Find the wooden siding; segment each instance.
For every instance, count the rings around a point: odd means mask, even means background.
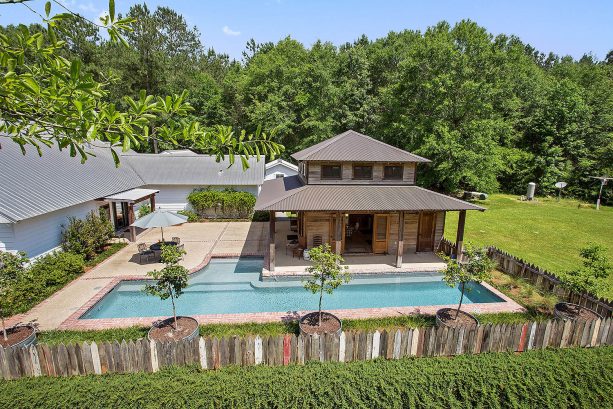
[[[342,166],[342,179],[321,179],[321,165],[326,164],[337,164],[340,162],[315,162],[309,161],[307,166],[308,170],[308,184],[360,184],[411,185],[415,184],[415,163],[404,163],[403,180],[387,180],[383,179],[384,166],[389,165],[398,165],[398,163],[375,163],[353,162],[341,162]],[[368,180],[358,179],[353,179],[353,165],[364,164],[373,166],[373,178]]]
[[[319,212],[307,212],[305,215],[305,228],[307,248],[313,247],[313,237],[316,235],[322,235],[322,242],[331,244],[331,237],[335,233],[331,231],[331,222],[334,215],[333,213]]]
[[[307,247],[312,247],[312,239],[314,235],[321,235],[324,243],[328,243],[332,245],[334,241],[334,232],[332,228],[336,213],[326,212],[305,212],[305,220]],[[415,253],[417,248],[417,243],[419,212],[405,212],[404,241],[404,254]],[[398,227],[399,215],[397,211],[389,213],[389,238],[387,252],[390,254],[395,254],[397,249],[398,239]],[[445,211],[436,212],[435,219],[434,244],[435,250],[438,244],[443,237],[445,218]]]

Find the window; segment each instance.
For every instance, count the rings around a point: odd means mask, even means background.
[[[368,180],[372,179],[372,166],[370,165],[354,165],[353,168],[353,179],[363,179]]]
[[[321,168],[321,179],[341,179],[342,177],[342,168],[340,164],[330,164],[326,165],[322,165]]]
[[[402,180],[403,176],[403,166],[401,165],[390,165],[384,167],[384,179],[391,180]]]

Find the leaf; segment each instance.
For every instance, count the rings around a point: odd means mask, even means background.
[[[71,64],[70,73],[71,71],[71,79],[75,82],[78,78],[80,70],[80,61],[78,60],[73,60]]]
[[[51,9],[51,2],[47,1],[49,2],[46,2],[45,7],[45,13],[47,17],[49,17]]]
[[[114,0],[109,0],[109,15],[111,22],[115,20],[115,4]]]

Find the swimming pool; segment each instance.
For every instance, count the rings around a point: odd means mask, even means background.
[[[190,276],[189,285],[177,302],[177,314],[184,315],[303,311],[317,309],[318,297],[305,290],[300,280],[270,281],[259,281],[264,260],[255,258],[212,259],[206,267]],[[374,277],[361,276],[340,287],[331,295],[324,295],[323,307],[328,310],[343,309],[442,305],[457,304],[460,294],[459,288],[451,288],[441,281],[441,273],[412,273],[403,275],[386,275]],[[170,300],[161,301],[158,297],[146,295],[142,290],[147,280],[132,280],[121,282],[79,318],[82,319],[146,317],[166,316],[171,310]],[[464,304],[504,302],[504,300],[480,284],[471,283],[464,299]]]

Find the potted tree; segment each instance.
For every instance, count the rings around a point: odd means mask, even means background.
[[[453,259],[444,255],[442,256],[447,264],[447,267],[443,274],[443,280],[451,287],[459,286],[460,292],[460,300],[457,308],[447,308],[439,309],[436,314],[436,324],[450,327],[470,326],[474,326],[478,325],[478,321],[473,315],[461,310],[463,299],[466,291],[470,291],[466,284],[470,282],[475,282],[479,283],[489,278],[491,272],[495,266],[495,262],[487,256],[487,250],[483,248],[474,248],[468,244],[465,251],[465,261],[464,262]]]
[[[2,335],[0,338],[0,346],[5,347],[12,347],[16,346],[23,347],[33,344],[36,340],[36,330],[33,325],[17,325],[6,329],[5,321],[10,303],[13,296],[13,291],[20,278],[26,271],[25,264],[29,261],[23,252],[14,253],[4,252],[0,251],[0,318],[2,326]]]
[[[606,254],[606,248],[600,245],[594,244],[590,244],[580,250],[580,254],[583,259],[583,263],[582,267],[568,272],[560,284],[565,288],[571,291],[585,296],[589,294],[596,294],[599,289],[603,286],[603,280],[611,274],[613,268]],[[560,302],[554,306],[554,313],[556,317],[566,320],[587,320],[604,318],[594,311],[580,305],[566,302]]]
[[[301,317],[299,324],[301,333],[312,334],[334,333],[340,334],[342,328],[342,324],[339,318],[330,313],[322,312],[323,293],[332,294],[334,290],[344,283],[348,283],[351,278],[347,270],[347,266],[343,265],[344,261],[341,256],[331,251],[330,244],[326,244],[310,249],[310,258],[313,264],[307,268],[307,272],[311,274],[311,278],[303,282],[305,289],[315,294],[319,293],[318,311],[309,313]]]
[[[170,298],[172,305],[173,317],[161,321],[155,324],[149,331],[148,335],[149,339],[157,341],[175,341],[188,339],[192,339],[198,335],[199,331],[199,327],[198,322],[194,318],[181,316],[177,317],[175,300],[182,295],[183,291],[188,286],[188,269],[178,264],[185,252],[182,248],[170,245],[163,245],[161,252],[161,260],[166,266],[159,271],[155,270],[147,274],[154,279],[156,283],[146,285],[144,291],[148,294],[158,296],[162,301]]]

